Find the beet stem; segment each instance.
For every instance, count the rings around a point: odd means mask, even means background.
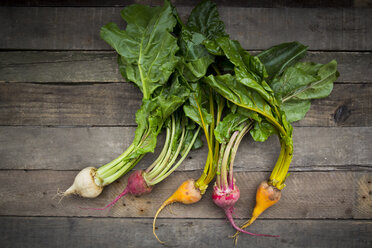
[[[119,195],[111,202],[103,208],[82,208],[80,209],[93,210],[104,210],[108,208],[113,206],[118,200],[124,196],[129,193],[129,189],[127,186],[120,195]]]

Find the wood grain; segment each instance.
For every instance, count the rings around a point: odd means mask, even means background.
[[[0,125],[19,125],[30,126],[34,125],[63,126],[136,126],[135,119],[135,113],[141,104],[141,93],[133,84],[125,83],[99,84],[80,84],[76,85],[64,84],[60,85],[19,83],[0,83]],[[313,101],[311,109],[303,120],[293,125],[298,126],[372,126],[372,84],[336,84],[331,95],[327,98]]]
[[[60,128],[35,127],[0,127],[0,169],[41,169],[64,170],[79,170],[88,166],[98,167],[110,161],[121,154],[129,145],[134,135],[134,127],[68,127]],[[294,132],[294,157],[290,167],[292,171],[317,170],[330,171],[334,170],[371,169],[372,156],[371,151],[372,127],[342,128],[329,128],[295,127]],[[254,142],[249,138],[245,138],[241,144],[235,162],[235,170],[256,171],[271,171],[280,151],[278,140],[274,136],[264,143]],[[207,147],[191,152],[180,168],[182,170],[192,170],[204,168],[207,151]],[[148,154],[136,167],[145,168],[155,159],[156,154]],[[160,152],[160,146],[164,143],[161,135],[156,152]]]
[[[288,8],[253,8],[219,7],[221,18],[225,23],[227,31],[233,39],[239,40],[245,49],[265,49],[273,45],[283,42],[297,40],[307,45],[313,50],[372,50],[372,31],[370,27],[372,23],[372,9],[357,8],[353,9],[336,8],[328,9],[312,8],[308,9]],[[0,9],[0,49],[30,49],[87,50],[112,50],[99,36],[99,28],[109,22],[115,22],[123,27],[123,22],[120,18],[120,7],[103,7],[81,8],[67,7],[63,8],[47,7],[42,8],[32,7],[5,7]],[[192,7],[179,7],[178,11],[183,19],[190,13]]]
[[[77,172],[73,171],[14,171],[0,171],[0,177],[2,184],[0,191],[1,198],[0,205],[0,216],[61,216],[130,217],[134,218],[153,217],[157,209],[183,181],[189,178],[197,179],[200,175],[201,171],[173,173],[166,181],[155,186],[151,194],[136,197],[129,195],[120,200],[111,210],[97,211],[80,209],[79,207],[103,207],[116,197],[124,188],[128,175],[104,189],[103,193],[97,199],[85,199],[78,197],[65,197],[59,205],[58,197],[53,199],[58,188],[63,190],[68,188]],[[357,194],[372,178],[371,172],[293,172],[286,182],[287,186],[283,191],[281,200],[278,204],[265,211],[261,218],[298,219],[372,219],[372,196],[367,194],[364,198]],[[269,173],[255,172],[239,172],[235,174],[237,184],[241,192],[241,198],[235,206],[236,218],[246,219],[250,216],[254,202],[256,188],[261,181],[268,178]],[[167,211],[163,211],[159,217],[176,218],[223,218],[223,213],[211,200],[211,186],[206,194],[199,203],[191,205],[175,204],[171,207],[176,216]]]
[[[124,80],[118,70],[116,52],[94,51],[64,51],[60,52],[46,51],[4,51],[0,53],[0,82],[26,82],[49,83],[60,83],[65,82],[69,83],[78,82],[94,83],[109,82],[123,82]],[[338,68],[340,75],[337,81],[345,83],[371,83],[372,73],[370,69],[372,66],[372,52],[316,52],[310,51],[304,61],[312,61],[320,63],[327,63],[334,58],[338,63]]]
[[[368,126],[372,126],[372,88],[367,84],[345,84],[341,85],[335,84],[330,96],[323,99],[313,100],[311,106],[310,111],[306,114],[305,118],[298,122],[293,123],[293,126]]]
[[[3,247],[50,247],[50,243],[55,247],[161,247],[165,247],[158,243],[152,234],[152,219],[104,218],[57,218],[49,217],[41,218],[27,217],[23,218],[11,217],[1,217],[0,222],[0,233]],[[306,243],[306,247],[321,248],[338,247],[342,248],[359,247],[370,247],[372,243],[371,233],[372,221],[316,220],[258,220],[250,230],[259,233],[266,233],[279,234],[280,238],[254,237],[241,235],[237,247],[255,247],[259,248],[276,247],[285,247],[289,248],[302,247]],[[234,232],[225,220],[211,220],[189,219],[185,220],[171,219],[164,219],[158,224],[157,234],[169,245],[180,247],[234,247],[232,240],[227,237]],[[22,238],[19,237],[18,233],[22,233]],[[300,233],[307,235],[297,235]]]
[[[142,95],[138,89],[132,84],[126,83],[78,85],[46,85],[22,83],[18,84],[0,83],[0,121],[1,125],[71,125],[76,126],[81,125],[85,126],[98,125],[136,125],[135,118],[135,112],[140,108]]]
[[[0,6],[20,6],[22,7],[0,7],[0,247],[164,247],[157,243],[151,232],[152,218],[159,205],[187,178],[199,178],[207,153],[206,148],[192,152],[180,168],[165,181],[154,188],[151,194],[139,197],[127,196],[119,201],[111,210],[95,211],[83,210],[78,207],[102,207],[119,194],[126,184],[127,175],[105,189],[100,197],[88,200],[77,197],[54,198],[58,188],[63,190],[69,187],[78,171],[87,166],[99,166],[120,154],[130,143],[134,135],[134,113],[140,104],[141,95],[137,89],[123,80],[117,69],[116,54],[99,36],[100,26],[112,21],[124,26],[119,14],[122,7],[134,2],[155,5],[161,4],[162,0],[100,1],[93,0],[73,1],[18,0],[12,1],[0,1]],[[250,230],[257,233],[279,234],[280,239],[243,236],[238,240],[241,247],[372,247],[372,241],[372,101],[371,83],[372,73],[372,12],[370,0],[343,1],[241,0],[233,1],[217,0],[221,15],[232,38],[240,41],[243,47],[256,53],[278,43],[297,40],[309,46],[311,50],[306,59],[323,63],[336,58],[341,74],[330,97],[315,101],[305,119],[295,124],[294,133],[295,155],[281,201],[266,211]],[[171,245],[183,247],[233,247],[233,242],[227,236],[233,233],[222,212],[211,202],[211,186],[200,203],[188,206],[177,204],[171,206],[175,215],[166,210],[161,213],[157,224],[159,236]],[[256,188],[261,180],[267,179],[279,153],[279,143],[273,136],[268,142],[259,143],[247,138],[241,143],[235,163],[236,179],[241,191],[241,199],[236,205],[236,222],[240,224],[249,217],[253,207]],[[197,0],[172,0],[178,7],[184,20]],[[159,147],[155,153],[145,156],[137,168],[145,168],[153,161],[159,151]],[[317,7],[313,8],[274,8],[270,7]],[[165,138],[161,135],[158,142],[160,146]],[[325,7],[354,7],[358,8],[320,8]],[[21,6],[49,6],[45,7],[26,7]]]

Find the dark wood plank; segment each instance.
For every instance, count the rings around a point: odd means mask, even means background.
[[[122,82],[124,81],[118,70],[117,59],[116,53],[112,52],[94,52],[72,51],[55,52],[41,51],[36,52],[34,51],[17,51],[13,52],[0,52],[0,82],[34,82],[59,83],[66,82],[70,83],[77,82]]]
[[[102,219],[90,218],[55,218],[51,217],[39,218],[28,217],[24,218],[10,217],[1,217],[0,222],[0,231],[3,247],[51,247],[90,247],[148,247],[165,247],[158,243],[152,234],[152,219],[138,219],[106,218]],[[307,247],[322,248],[337,247],[341,248],[360,247],[368,247],[372,245],[371,221],[309,220],[258,220],[250,230],[259,233],[271,233],[280,235],[280,238],[255,237],[241,235],[237,247],[255,247],[259,248],[274,247]],[[223,220],[197,220],[193,219],[187,220],[163,219],[156,233],[168,244],[179,247],[234,247],[232,240],[227,237],[233,233],[231,227]]]
[[[132,84],[125,83],[77,85],[54,85],[26,84],[22,83],[18,84],[0,83],[0,123],[3,125],[76,125],[136,125],[135,118],[135,112],[140,108],[142,95],[138,89]]]
[[[85,82],[122,82],[124,81],[119,72],[116,59],[116,53],[103,51],[99,52],[93,51],[89,52],[77,51],[65,51],[61,52],[41,51],[9,51],[7,52],[0,52],[0,82],[36,82],[40,83]],[[370,83],[372,78],[372,72],[370,69],[372,66],[372,52],[309,52],[307,56],[304,60],[322,63],[327,63],[333,59],[337,60],[340,74],[337,82],[350,83]]]
[[[70,186],[77,172],[73,171],[0,171],[0,177],[2,184],[0,191],[1,196],[0,205],[0,216],[63,216],[130,217],[134,218],[153,217],[157,209],[183,181],[189,178],[197,179],[202,171],[186,172],[175,172],[165,181],[155,186],[151,194],[136,197],[129,195],[120,200],[111,210],[99,211],[81,209],[78,207],[103,207],[117,196],[125,188],[127,176],[115,183],[105,188],[102,194],[97,199],[85,199],[78,197],[65,197],[60,204],[58,198],[53,199],[58,189],[66,189]],[[372,219],[372,195],[364,193],[372,190],[372,174],[367,172],[293,172],[286,182],[287,186],[283,191],[281,201],[266,211],[260,218],[316,219]],[[235,207],[236,217],[244,219],[248,218],[254,205],[255,193],[258,184],[269,177],[269,173],[255,172],[239,172],[234,175],[241,192],[241,196]],[[161,213],[159,217],[176,218],[223,218],[224,214],[211,200],[212,187],[210,187],[205,195],[199,203],[191,205],[174,204],[171,208],[175,214],[165,210]]]
[[[370,26],[372,25],[372,10],[363,8],[353,9],[322,9],[274,8],[253,8],[219,7],[221,18],[226,24],[227,31],[233,39],[239,40],[245,49],[264,49],[282,42],[297,40],[307,45],[313,50],[372,50],[372,38]],[[99,36],[99,28],[110,21],[118,23],[123,26],[119,13],[121,8],[117,7],[73,8],[72,7],[60,8],[47,7],[43,8],[33,7],[5,7],[0,9],[0,48],[5,49],[62,49],[66,50],[75,49],[94,50],[111,49]],[[182,7],[177,8],[184,19],[190,11],[191,7]]]
[[[66,170],[79,170],[88,166],[99,166],[110,161],[122,153],[132,140],[135,128],[131,127],[79,127],[68,128],[26,127],[0,127],[0,169],[43,169]],[[359,169],[357,168],[371,169],[372,156],[371,151],[372,127],[340,128],[325,128],[295,127],[294,132],[294,156],[291,166],[291,171],[321,170],[325,171]],[[270,171],[275,163],[280,150],[277,138],[273,136],[265,143],[254,142],[247,136],[240,146],[235,163],[236,170],[253,171]],[[200,150],[192,151],[179,169],[188,171],[203,168],[208,148],[204,147]],[[155,159],[156,154],[148,154],[136,167],[145,168]],[[157,151],[158,153],[163,143],[163,139],[160,135]]]
[[[324,1],[318,0],[303,0],[299,1],[289,0],[235,0],[216,0],[214,1],[218,6],[251,7],[302,7],[306,8],[313,7],[362,7],[361,5],[353,2],[360,2],[362,1],[344,0],[328,0]],[[72,6],[80,7],[119,6],[127,6],[134,3],[152,5],[159,5],[164,2],[161,0],[138,0],[134,1],[110,0],[101,1],[97,0],[82,0],[78,1],[70,0],[61,0],[57,1],[43,0],[1,0],[0,6],[41,6],[45,7],[50,6],[61,6],[65,7]],[[172,0],[172,4],[176,6],[194,6],[200,2],[199,0]],[[371,1],[370,0],[366,0],[365,2]]]
[[[80,84],[76,85],[64,84],[54,84],[0,83],[0,125],[47,125],[57,126],[61,125],[84,126],[119,126],[135,126],[135,113],[141,104],[141,93],[133,84],[125,83],[99,84]],[[372,84],[336,84],[331,95],[327,98],[313,101],[311,109],[303,120],[293,125],[298,126],[372,126]]]

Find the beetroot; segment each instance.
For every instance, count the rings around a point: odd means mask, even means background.
[[[145,173],[141,170],[137,170],[133,172],[132,172],[128,179],[128,182],[126,187],[121,194],[116,197],[113,201],[103,208],[89,208],[87,209],[98,210],[104,210],[114,205],[119,199],[127,194],[131,194],[137,196],[152,192],[152,187],[149,187],[145,181],[143,177],[143,173]]]
[[[230,223],[236,230],[250,235],[257,236],[277,237],[277,236],[261,234],[256,234],[240,229],[235,223],[233,217],[234,206],[240,197],[240,193],[239,189],[235,184],[235,180],[233,176],[233,166],[235,157],[240,143],[245,134],[249,131],[252,126],[250,122],[246,122],[246,119],[243,118],[243,124],[236,120],[242,117],[232,114],[225,117],[224,119],[217,128],[217,133],[224,133],[226,139],[220,139],[221,144],[220,155],[218,160],[217,177],[212,197],[215,204],[223,209]],[[230,126],[235,123],[239,123],[236,127]],[[222,132],[224,128],[227,131]]]
[[[166,179],[172,172],[178,168],[191,150],[199,134],[200,128],[195,126],[191,121],[184,116],[183,112],[176,112],[167,120],[166,129],[166,139],[163,148],[157,159],[144,171],[140,170],[135,171],[129,175],[127,186],[120,195],[116,197],[113,201],[103,208],[89,208],[87,209],[99,210],[103,210],[114,205],[119,199],[127,194],[138,196],[151,192],[154,185],[155,185]],[[178,155],[182,155],[180,159],[177,162]]]
[[[234,206],[237,201],[239,200],[240,196],[240,191],[238,187],[234,184],[233,184],[231,188],[230,185],[227,189],[223,189],[219,188],[216,184],[214,187],[214,190],[212,196],[213,202],[218,206],[223,209],[225,213],[227,218],[231,224],[236,230],[241,232],[244,233],[255,236],[277,237],[279,236],[268,235],[264,234],[255,234],[244,230],[238,227],[235,223],[233,217]]]

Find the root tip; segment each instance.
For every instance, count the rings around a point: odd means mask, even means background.
[[[156,234],[155,232],[155,228],[154,227],[153,234],[157,240],[160,244],[165,244],[165,242],[160,240]]]
[[[237,246],[238,238],[240,236],[236,236],[234,239],[234,246]]]
[[[59,205],[63,199],[66,195],[65,192],[61,191],[58,187],[57,192],[52,198],[53,200],[58,197],[60,197],[59,201],[58,202]]]

